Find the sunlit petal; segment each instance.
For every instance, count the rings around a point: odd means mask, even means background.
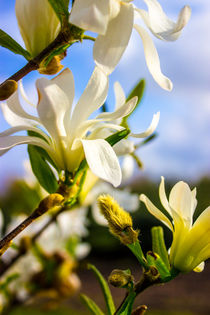
[[[111,183],[115,187],[120,185],[121,181],[121,176],[122,176],[120,167],[118,159],[113,149],[108,142],[102,139],[98,139],[96,140],[81,140],[82,142],[87,162],[92,172],[97,176]]]
[[[126,103],[118,108],[118,109],[111,113],[107,112],[102,113],[97,116],[96,118],[99,119],[103,119],[104,121],[113,120],[120,118],[122,118],[130,114],[134,109],[138,100],[138,97],[136,96],[134,97]]]
[[[136,29],[140,36],[142,40],[143,44],[145,57],[147,65],[148,68],[155,81],[156,81],[163,89],[171,91],[173,86],[169,78],[168,78],[164,75],[163,74],[161,70],[159,57],[157,51],[151,38],[145,29],[138,25],[135,25],[134,28]]]
[[[94,45],[93,52],[94,59],[97,65],[103,69],[106,74],[110,74],[115,68],[123,54],[127,46],[132,32],[134,15],[133,8],[132,4],[126,4],[124,3],[121,7],[118,15],[109,22],[107,30],[104,35],[99,35],[96,40]]]
[[[173,231],[173,227],[170,221],[155,205],[143,194],[140,195],[140,200],[144,203],[147,208],[147,210],[159,220],[164,223],[167,227]]]
[[[93,0],[75,0],[74,3],[71,13],[70,18],[70,23],[74,24],[83,29],[98,33],[99,34],[103,34],[106,32],[108,20],[109,18],[109,1]]]
[[[169,198],[169,204],[170,206],[178,215],[185,223],[188,227],[190,227],[192,223],[192,201],[193,203],[191,191],[189,187],[185,182],[181,181],[180,181],[173,187],[170,193]]]
[[[180,12],[178,17],[177,22],[175,22],[171,20],[167,17],[158,1],[154,0],[144,0],[148,7],[148,12],[144,10],[139,9],[135,9],[140,15],[146,25],[154,35],[160,39],[168,41],[173,41],[177,39],[180,35],[182,30],[188,22],[190,18],[191,14],[191,10],[189,6],[185,6]]]
[[[72,118],[71,121],[71,133],[75,133],[74,132],[79,124],[84,121],[96,110],[101,107],[105,100],[108,92],[108,78],[102,70],[97,67],[94,70],[92,75],[88,83],[73,112]]]
[[[154,113],[152,121],[150,125],[147,129],[147,130],[141,133],[136,134],[132,133],[129,135],[136,138],[144,138],[150,136],[155,130],[156,129],[159,122],[160,114],[160,112],[159,112],[155,114]]]

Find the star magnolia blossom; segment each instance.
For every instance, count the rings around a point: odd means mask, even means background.
[[[210,206],[203,211],[193,225],[193,215],[197,204],[196,195],[196,188],[191,191],[189,187],[186,183],[181,181],[176,184],[172,189],[168,200],[166,196],[164,182],[164,178],[162,177],[159,190],[160,201],[170,216],[173,220],[173,225],[171,222],[159,209],[155,207],[149,199],[143,194],[140,196],[140,200],[144,202],[149,212],[166,225],[173,233],[173,240],[170,252],[170,261],[172,266],[183,272],[188,272],[192,270],[199,272],[203,270],[204,266],[203,262],[210,257]]]
[[[51,6],[47,0],[16,0],[16,4],[15,8],[19,29],[27,50],[31,53],[32,57],[36,56],[54,40],[58,34],[60,30],[60,24],[59,20]]]
[[[62,73],[51,80],[44,78],[38,79],[36,82],[39,98],[37,108],[38,117],[26,113],[20,104],[17,91],[8,99],[6,104],[2,104],[2,110],[5,118],[12,128],[0,133],[0,155],[5,153],[14,146],[21,144],[31,144],[44,148],[60,170],[67,170],[70,172],[75,172],[81,162],[85,157],[92,172],[97,176],[107,181],[111,182],[114,186],[118,186],[121,181],[121,171],[117,156],[109,143],[101,136],[101,130],[105,129],[112,130],[112,133],[124,129],[123,127],[113,123],[108,122],[128,115],[134,108],[137,101],[137,97],[133,98],[112,113],[101,113],[94,119],[86,120],[93,112],[101,107],[106,98],[108,90],[108,78],[100,68],[96,67],[89,81],[85,90],[72,111],[72,105],[74,97],[74,81],[72,73],[69,69],[65,69]],[[146,137],[152,133],[156,127],[159,119],[159,113],[154,116],[150,127],[144,133],[130,135],[141,138]],[[12,135],[23,130],[35,131],[41,137],[30,136]],[[23,97],[27,100],[25,93],[21,87]]]
[[[99,34],[95,42],[93,53],[96,64],[104,69],[108,75],[112,72],[118,63],[128,44],[133,27],[136,29],[142,39],[147,66],[155,81],[163,88],[167,90],[172,90],[172,84],[170,80],[162,74],[158,54],[151,38],[145,29],[138,25],[134,25],[134,13],[143,20],[145,24],[154,35],[161,40],[172,41],[176,40],[179,36],[183,28],[187,23],[190,17],[191,11],[189,7],[185,6],[180,13],[176,23],[172,21],[166,16],[157,0],[144,0],[148,8],[148,12],[144,10],[135,8],[131,0],[126,0],[122,1],[118,0],[75,0],[70,17],[70,22],[80,27],[85,30],[93,31]]]

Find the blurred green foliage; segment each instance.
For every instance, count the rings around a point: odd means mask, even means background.
[[[88,315],[91,313],[87,311],[86,311],[71,309],[72,308],[61,309],[48,311],[44,310],[42,311],[38,309],[30,308],[27,307],[23,308],[19,308],[10,312],[10,315],[29,315],[27,314],[34,315],[79,315]],[[166,311],[159,310],[155,311],[150,311],[146,312],[146,314],[151,315],[196,315],[195,313],[187,312],[182,312]]]

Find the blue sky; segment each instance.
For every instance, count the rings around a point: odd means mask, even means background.
[[[174,2],[161,0],[160,3],[169,17],[175,19],[180,9],[186,4],[190,5],[192,9],[192,16],[190,21],[178,41],[170,43],[160,41],[153,38],[159,53],[163,73],[171,79],[174,85],[173,92],[163,91],[153,80],[146,67],[141,40],[134,30],[128,47],[118,66],[110,78],[110,91],[108,99],[111,110],[113,106],[113,83],[118,80],[127,93],[140,78],[145,78],[147,83],[146,92],[141,107],[135,112],[135,116],[131,120],[132,130],[136,132],[141,131],[148,125],[154,112],[161,111],[161,117],[158,129],[159,136],[157,140],[141,149],[138,154],[143,160],[145,168],[142,174],[151,176],[159,179],[161,175],[187,180],[196,178],[210,173],[210,48],[209,40],[210,36],[210,1],[182,0]],[[63,63],[71,69],[75,77],[76,89],[76,99],[80,96],[85,87],[94,67],[92,56],[92,42],[84,41],[84,43],[73,45]],[[1,187],[8,177],[21,176],[24,172],[22,162],[27,156],[25,145],[13,149],[0,159],[0,169]],[[18,29],[14,9],[15,0],[0,1],[0,28],[7,32],[19,42],[23,44]],[[5,48],[0,48],[0,82],[5,79],[23,66],[26,62],[23,58],[8,52]],[[24,78],[23,82],[26,90],[32,98],[36,99],[34,84],[35,80],[40,76],[36,71]],[[0,130],[3,131],[7,126],[0,113]],[[144,8],[143,1],[136,0],[135,5]]]

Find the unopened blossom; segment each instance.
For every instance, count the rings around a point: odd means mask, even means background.
[[[85,30],[89,30],[98,34],[94,46],[93,53],[96,64],[104,69],[107,74],[111,73],[117,65],[127,46],[131,35],[132,29],[135,28],[139,34],[143,42],[145,57],[148,68],[154,79],[161,87],[167,90],[172,90],[172,83],[161,71],[159,57],[151,37],[145,29],[139,25],[134,25],[134,15],[141,18],[148,29],[159,39],[167,41],[175,41],[180,35],[182,30],[187,23],[190,17],[191,11],[189,7],[185,6],[180,12],[177,22],[174,22],[166,16],[157,0],[142,0],[148,6],[148,11],[138,9],[132,4],[132,0],[107,0],[103,1],[99,0],[75,0],[70,17],[70,22],[80,27]]]
[[[13,147],[20,144],[31,144],[43,148],[49,155],[59,169],[75,173],[83,159],[85,158],[92,172],[97,176],[111,183],[115,186],[119,185],[121,181],[121,169],[115,151],[103,136],[102,130],[112,130],[112,133],[125,129],[121,126],[109,122],[128,115],[135,107],[137,101],[137,97],[133,98],[112,113],[107,112],[99,114],[95,119],[87,119],[91,114],[102,106],[106,98],[108,90],[108,77],[100,68],[96,67],[82,95],[74,108],[72,106],[74,95],[74,81],[72,73],[69,69],[65,69],[62,73],[51,80],[45,78],[41,78],[36,81],[36,85],[39,97],[37,107],[38,117],[27,113],[23,108],[20,103],[17,90],[8,100],[6,104],[2,104],[3,115],[12,128],[0,133],[0,155],[4,154]],[[134,137],[142,138],[146,137],[152,133],[156,127],[159,119],[159,113],[154,116],[150,127],[144,132],[137,134],[130,134]],[[36,132],[39,137],[33,136],[13,135],[24,130]],[[23,93],[24,98],[27,96]]]
[[[169,200],[167,199],[165,191],[164,178],[162,177],[159,189],[160,200],[172,221],[162,212],[143,194],[140,196],[140,200],[144,202],[149,212],[166,225],[173,233],[173,240],[169,256],[171,265],[182,272],[188,272],[192,270],[199,272],[203,270],[204,265],[204,261],[210,258],[210,206],[205,209],[193,224],[193,215],[197,204],[196,195],[196,188],[191,191],[188,185],[182,181],[178,182],[172,189],[169,196]]]
[[[16,0],[16,4],[15,8],[17,20],[21,35],[25,44],[26,49],[29,51],[32,57],[36,56],[54,40],[58,34],[60,30],[60,22],[48,0]]]

